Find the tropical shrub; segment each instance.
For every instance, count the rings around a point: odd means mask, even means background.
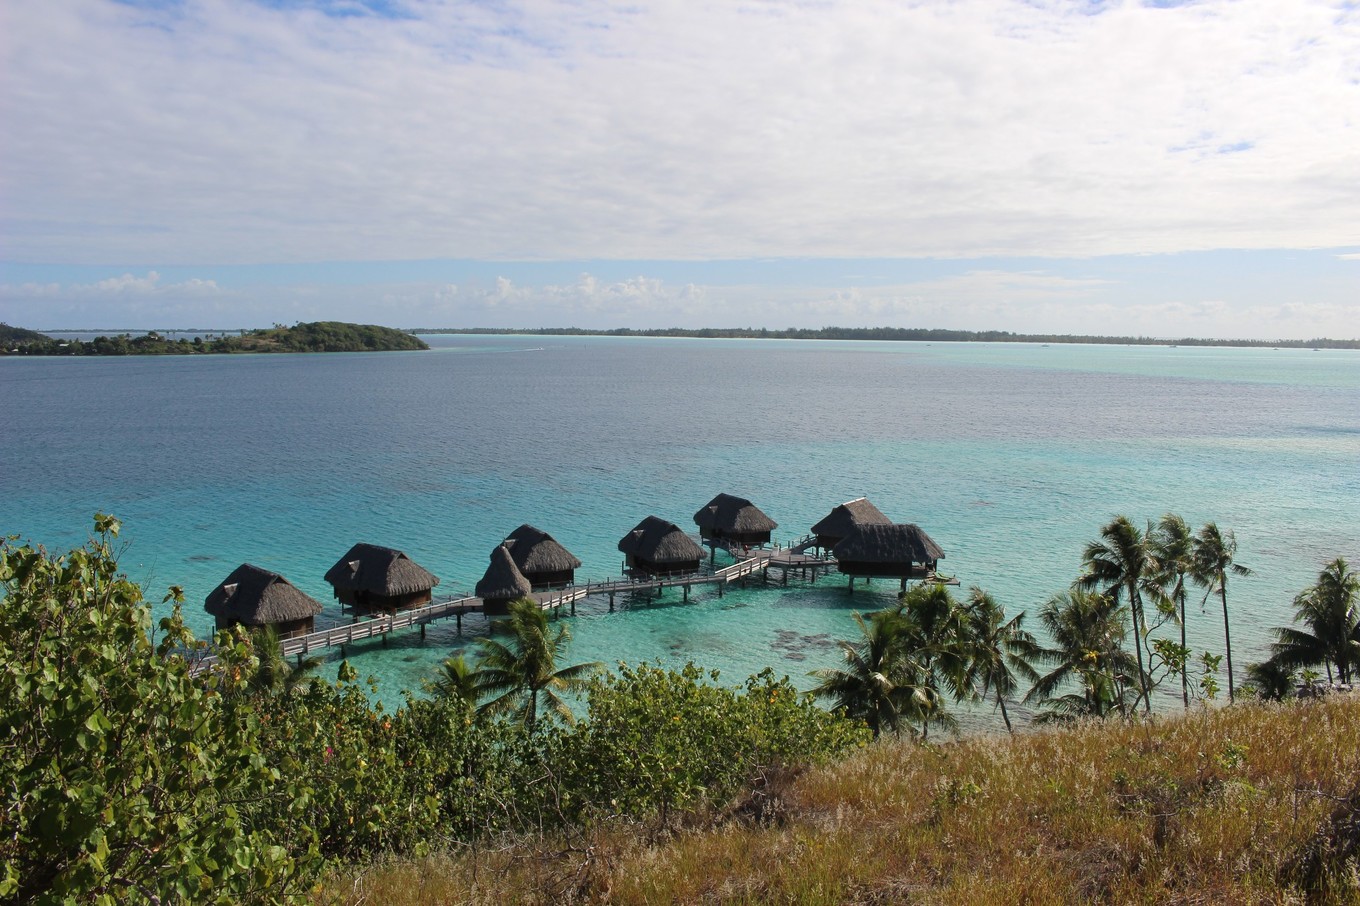
[[[767,668],[736,688],[717,685],[718,671],[706,674],[691,663],[677,671],[645,664],[636,667],[620,664],[618,674],[595,678],[589,688],[588,718],[561,738],[554,760],[570,806],[579,813],[604,812],[636,817],[709,803],[723,806],[763,770],[799,761],[821,759],[868,741],[869,733],[861,723],[829,714]]]
[[[179,617],[177,588],[166,599],[176,601],[175,615],[162,621],[159,645],[152,640],[150,612],[137,585],[118,573],[112,543],[120,528],[115,518],[95,516],[96,536],[84,547],[56,557],[11,538],[0,544],[0,754],[0,814],[6,816],[0,836],[0,899],[39,903],[109,903],[131,899],[183,903],[281,899],[296,890],[316,861],[310,846],[286,849],[256,821],[267,802],[307,797],[297,778],[283,776],[260,755],[258,718],[248,696],[238,693],[248,648],[239,639],[221,649],[224,669],[209,678],[191,677],[189,659],[195,645]]]

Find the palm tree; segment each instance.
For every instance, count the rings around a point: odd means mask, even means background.
[[[1324,567],[1315,584],[1305,589],[1295,598],[1296,620],[1306,628],[1283,627],[1276,630],[1277,637],[1270,663],[1289,670],[1307,667],[1325,666],[1330,684],[1336,667],[1336,679],[1343,683],[1350,682],[1360,668],[1360,578],[1341,557]]]
[[[481,693],[480,678],[476,670],[468,664],[464,655],[460,654],[443,660],[436,679],[428,684],[428,688],[437,697],[460,704],[469,711],[474,710]]]
[[[1147,537],[1152,557],[1155,563],[1156,580],[1164,589],[1169,588],[1166,597],[1176,610],[1181,632],[1181,648],[1188,652],[1186,628],[1186,579],[1194,569],[1194,534],[1188,523],[1178,515],[1169,513],[1164,515]],[[1189,708],[1188,657],[1181,667],[1184,708]]]
[[[922,718],[922,737],[927,738],[929,721],[951,728],[956,725],[954,719],[942,706],[944,690],[958,702],[977,698],[970,671],[975,656],[972,647],[972,629],[967,613],[943,583],[920,584],[900,595],[897,610],[903,618],[903,644],[912,658],[920,667],[919,681],[940,704]]]
[[[1292,693],[1294,688],[1294,670],[1271,658],[1264,662],[1248,665],[1247,672],[1248,678],[1243,687],[1265,701],[1282,701]]]
[[[1032,635],[1022,628],[1024,612],[1006,621],[1003,608],[988,593],[974,586],[970,591],[970,599],[966,609],[971,660],[968,670],[969,681],[977,687],[979,697],[984,698],[993,691],[1008,732],[1014,732],[1006,707],[1006,699],[1016,693],[1018,687],[1017,676],[1032,684],[1040,678],[1031,661],[1040,650]]]
[[[254,693],[272,695],[289,693],[311,678],[307,673],[321,665],[322,659],[316,656],[301,659],[295,668],[282,653],[281,641],[274,626],[266,626],[252,632],[251,639],[253,650],[258,664],[248,683],[248,689]]]
[[[1225,643],[1230,701],[1235,699],[1234,675],[1230,633],[1230,623],[1227,602],[1228,573],[1243,577],[1251,575],[1251,569],[1234,562],[1237,549],[1237,542],[1232,531],[1221,531],[1213,521],[1203,526],[1194,539],[1193,567],[1191,574],[1195,582],[1206,589],[1204,601],[1207,605],[1208,596],[1217,591],[1221,599],[1224,621]]]
[[[1076,583],[1081,590],[1098,590],[1117,604],[1122,598],[1128,602],[1128,610],[1132,621],[1139,682],[1139,695],[1146,711],[1150,712],[1150,690],[1143,655],[1142,637],[1147,630],[1141,593],[1155,588],[1154,565],[1144,534],[1126,516],[1119,516],[1101,529],[1101,538],[1088,544],[1083,553],[1083,560],[1086,570]]]
[[[846,664],[842,669],[821,669],[811,673],[821,682],[812,690],[815,696],[831,700],[833,709],[866,723],[876,740],[884,730],[896,734],[916,720],[924,720],[938,705],[937,696],[920,682],[920,666],[905,649],[905,622],[898,610],[890,608],[871,614],[867,620],[858,613],[852,614],[862,636],[857,642],[839,641]]]
[[[603,665],[595,662],[557,669],[557,662],[571,636],[566,626],[560,626],[555,633],[549,634],[547,617],[534,600],[522,598],[510,603],[508,629],[512,638],[510,646],[491,638],[478,640],[479,650],[476,688],[480,694],[497,695],[479,708],[478,713],[491,715],[515,712],[526,728],[532,731],[537,721],[540,697],[552,713],[571,724],[574,719],[572,713],[560,694],[583,689],[589,677],[603,669]]]
[[[1102,717],[1113,711],[1126,713],[1128,676],[1136,666],[1123,645],[1128,608],[1111,596],[1074,588],[1046,600],[1039,612],[1039,621],[1053,642],[1051,648],[1038,648],[1034,655],[1036,660],[1053,665],[1053,669],[1035,682],[1023,701],[1037,700],[1048,706],[1051,717],[1060,719],[1078,716]],[[1073,679],[1080,683],[1080,691],[1059,696],[1054,694]]]

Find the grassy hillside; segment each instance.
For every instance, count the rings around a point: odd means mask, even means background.
[[[1247,704],[1132,725],[1112,722],[928,746],[898,741],[876,744],[832,766],[775,778],[737,808],[662,825],[621,822],[555,835],[333,876],[313,898],[316,903],[450,904],[551,903],[1085,903],[1358,903],[1357,860],[1360,856],[1360,695],[1284,705]]]
[[[256,330],[239,337],[226,337],[214,343],[225,346],[214,351],[281,352],[391,351],[429,349],[428,345],[410,333],[382,326],[353,324],[343,322],[324,321],[297,324],[293,326]]]
[[[49,342],[51,338],[36,331],[12,326],[0,321],[0,345],[9,348],[21,343],[42,342]]]

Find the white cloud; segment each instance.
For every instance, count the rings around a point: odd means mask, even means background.
[[[1294,302],[1268,288],[1256,295],[1208,296],[1199,288],[1153,291],[1146,283],[1126,283],[1112,276],[1069,276],[1037,270],[961,269],[957,273],[926,279],[833,286],[674,282],[646,274],[608,281],[588,272],[566,282],[519,280],[502,275],[486,281],[284,285],[224,288],[209,280],[191,279],[167,284],[154,272],[66,286],[34,283],[0,286],[0,320],[35,327],[230,328],[323,319],[338,319],[406,327],[747,327],[893,326],[1035,333],[1260,338],[1353,337],[1360,318],[1360,301],[1352,292]]]
[[[405,17],[332,16],[291,4],[277,10],[245,0],[193,0],[144,8],[99,0],[10,5],[0,75],[1,241],[15,261],[205,263],[449,258],[504,259],[1087,255],[1221,248],[1353,247],[1360,235],[1360,9],[1341,1],[1210,0],[1162,10],[1128,0],[1093,8],[1081,0],[980,0],[904,4],[882,0],[744,5],[696,0],[625,6],[599,0],[484,5],[422,0],[401,4]]]
[[[101,295],[106,294],[129,295],[170,294],[183,295],[212,295],[221,291],[215,281],[193,278],[178,283],[162,284],[160,274],[153,270],[147,272],[145,276],[138,276],[128,273],[100,280],[93,284],[76,284],[69,287],[69,294],[77,296]]]

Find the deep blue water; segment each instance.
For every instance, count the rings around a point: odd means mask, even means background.
[[[248,561],[280,572],[317,599],[333,604],[321,575],[356,540],[399,547],[444,579],[439,592],[471,589],[500,538],[524,521],[549,531],[584,561],[581,577],[618,574],[617,539],[651,512],[690,527],[693,513],[720,490],[748,497],[780,523],[777,539],[797,538],[838,503],[865,494],[895,520],[918,522],[946,549],[945,570],[993,592],[1008,608],[1032,610],[1078,573],[1081,549],[1115,513],[1143,520],[1178,511],[1195,525],[1211,518],[1237,532],[1240,560],[1257,574],[1230,584],[1238,668],[1265,654],[1270,628],[1289,621],[1291,598],[1334,556],[1360,557],[1360,355],[1353,351],[596,338],[433,337],[430,353],[74,359],[0,359],[0,529],[59,549],[81,543],[96,509],[124,519],[125,567],[158,600],[165,585],[184,585],[192,625],[209,630],[200,601],[237,564]],[[604,601],[583,604],[572,625],[571,660],[696,662],[736,680],[767,665],[807,686],[806,671],[836,662],[833,639],[852,635],[851,613],[891,601],[892,582],[848,596],[840,579],[805,588],[762,588],[627,606],[610,615]],[[354,665],[380,678],[385,700],[419,687],[441,659],[486,629],[473,617],[459,639],[451,625],[350,650]],[[1221,624],[1212,610],[1191,620],[1191,643],[1222,651]]]

